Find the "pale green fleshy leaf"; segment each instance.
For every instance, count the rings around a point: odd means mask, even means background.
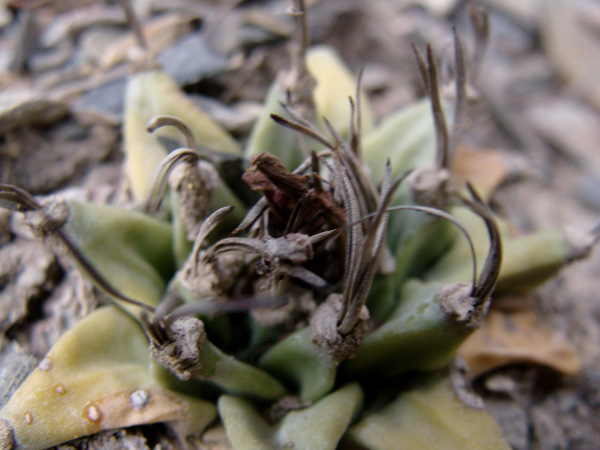
[[[219,411],[226,430],[228,439],[236,450],[292,449],[297,450],[334,450],[343,434],[352,420],[360,410],[363,400],[362,388],[356,383],[351,383],[330,394],[311,406],[301,410],[288,412],[284,418],[273,427],[268,424],[254,405],[243,399],[226,395],[221,397],[218,402]]]
[[[298,133],[275,122],[269,115],[276,114],[285,117],[287,114],[281,104],[286,102],[285,94],[282,89],[277,79],[270,88],[265,101],[263,112],[253,127],[248,143],[245,149],[245,156],[249,158],[253,155],[266,151],[276,156],[290,170],[294,169],[304,160],[299,144]]]
[[[429,98],[425,98],[390,115],[370,133],[364,135],[362,147],[364,160],[371,170],[374,182],[378,183],[382,180],[387,159],[390,158],[393,178],[407,170],[434,166],[436,154],[436,138]]]
[[[482,409],[475,409],[462,403],[456,396],[448,380],[439,376],[432,376],[420,381],[417,387],[404,392],[379,412],[369,415],[357,424],[351,427],[345,436],[340,447],[343,450],[393,450],[399,449],[424,450],[434,449],[455,450],[475,449],[498,450],[506,450],[510,448],[504,439],[500,429],[488,412]]]
[[[428,268],[442,255],[451,248],[455,240],[464,240],[464,236],[454,233],[454,225],[446,220],[422,213],[410,211],[395,212],[394,214],[406,214],[405,230],[400,241],[395,247],[396,269],[393,275],[394,280],[398,286],[406,279],[419,276]],[[412,226],[412,232],[408,231],[408,226]]]
[[[349,137],[351,112],[349,97],[351,97],[356,101],[357,80],[352,73],[332,47],[321,45],[310,48],[307,52],[306,57],[307,69],[316,81],[316,86],[313,93],[313,97],[317,113],[317,121],[324,130],[323,118],[326,118],[341,137],[346,139]],[[366,134],[374,128],[374,117],[366,95],[361,90],[361,131]]]
[[[416,170],[435,167],[436,163],[437,144],[430,100],[425,98],[398,111],[387,118],[374,130],[365,136],[362,147],[363,159],[369,167],[375,182],[382,181],[386,160],[390,160],[393,178],[408,170]],[[404,211],[392,213],[389,220],[387,242],[392,249],[397,259],[402,257],[401,253],[412,242],[422,241],[427,236],[420,236],[422,228],[427,228],[432,219],[425,214]],[[403,183],[395,193],[390,206],[417,204],[409,184]],[[444,109],[447,122],[452,123],[452,110],[450,102],[444,102]],[[406,260],[414,258],[410,255]],[[414,248],[409,251],[414,253]]]
[[[306,402],[315,402],[331,391],[334,385],[337,371],[337,367],[322,349],[311,341],[309,326],[293,333],[280,342],[269,349],[260,359],[259,365],[280,379],[289,383],[298,390],[301,401]]]
[[[211,343],[206,341],[202,350],[201,359],[201,364],[202,368],[199,374],[201,379],[211,381],[228,392],[271,401],[277,400],[287,394],[287,390],[278,380],[259,368],[243,362],[231,356],[224,353]]]
[[[451,320],[439,303],[439,297],[443,284],[438,282],[422,282],[418,280],[410,280],[403,286],[398,302],[398,307],[384,324],[366,336],[355,357],[341,363],[340,370],[345,374],[365,373],[372,371],[388,376],[398,375],[413,370],[427,371],[439,369],[451,361],[459,345],[471,334],[473,330]]]
[[[518,236],[511,230],[505,221],[497,220],[501,231],[503,252],[502,264],[496,289],[496,293],[509,292],[515,292],[531,289],[545,281],[555,274],[571,260],[571,250],[563,233],[557,230],[541,230],[528,235]],[[464,239],[455,239],[454,245],[425,275],[426,279],[439,280],[446,283],[458,281],[469,281],[471,277],[472,267],[470,252]],[[486,226],[482,220],[467,208],[459,207],[452,209],[452,213],[465,226],[473,241],[479,263],[478,269],[481,270],[489,248],[489,238]]]
[[[71,211],[66,230],[84,255],[105,279],[119,292],[133,299],[152,305],[158,304],[166,286],[166,282],[174,273],[171,226],[137,212],[123,210],[112,206],[87,203],[70,202]]]

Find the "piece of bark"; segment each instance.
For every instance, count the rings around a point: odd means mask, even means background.
[[[34,303],[49,293],[54,287],[62,271],[55,257],[41,242],[16,240],[0,248],[0,302],[0,332],[4,333],[14,325],[23,322],[28,316],[33,308]]]

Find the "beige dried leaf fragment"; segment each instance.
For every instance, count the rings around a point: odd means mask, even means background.
[[[487,149],[472,149],[459,145],[453,160],[451,168],[453,179],[457,186],[464,186],[467,181],[477,187],[478,191],[485,199],[489,199],[493,193],[506,179],[510,174],[510,169],[506,159],[500,151]]]
[[[500,367],[512,364],[530,363],[546,366],[566,375],[574,375],[580,371],[581,365],[579,358],[575,350],[565,337],[555,332],[548,326],[539,321],[530,308],[507,312],[492,309],[488,314],[481,329],[474,333],[460,348],[458,353],[470,366],[469,376],[474,377]]]

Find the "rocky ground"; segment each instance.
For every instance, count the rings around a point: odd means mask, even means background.
[[[469,20],[469,2],[456,0],[388,0],[368,3],[357,0],[307,0],[312,42],[332,44],[355,72],[364,68],[363,83],[378,119],[424,95],[410,43],[423,47],[429,41],[439,52],[442,70],[451,71],[452,26],[456,26],[477,69],[470,86],[472,96],[463,146],[476,151],[492,151],[503,161],[505,181],[493,200],[493,207],[524,233],[541,228],[569,227],[586,232],[600,219],[600,96],[600,5],[592,0],[481,0],[478,4],[488,9],[491,33],[486,51],[478,60],[473,30]],[[125,83],[140,55],[119,3],[93,1],[7,0],[0,7],[0,182],[15,184],[38,196],[56,194],[103,203],[130,204],[122,173],[121,127]],[[600,271],[600,251],[581,261],[573,264],[537,291],[518,298],[498,298],[495,307],[502,324],[488,329],[501,343],[502,363],[483,370],[472,381],[515,449],[600,449],[600,307],[597,276]],[[133,3],[158,62],[205,110],[242,140],[261,111],[262,100],[277,71],[289,64],[288,43],[294,28],[287,1],[137,0]],[[36,241],[21,223],[19,215],[0,208],[0,406],[62,333],[102,301],[102,295],[65,262]],[[160,426],[106,433],[60,447],[64,449],[169,448],[175,444],[167,429]],[[198,448],[225,448],[218,428],[197,443]],[[475,343],[477,352],[497,351]],[[483,169],[482,178],[494,176],[492,169]]]

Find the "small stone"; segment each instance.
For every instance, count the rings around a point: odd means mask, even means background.
[[[26,412],[23,416],[23,421],[24,419],[25,423],[29,425],[33,423],[33,417],[31,413],[30,412]]]
[[[52,362],[50,358],[48,356],[43,359],[40,362],[38,366],[38,369],[42,371],[49,371],[52,367]]]
[[[485,388],[491,392],[500,393],[510,395],[517,392],[518,388],[517,383],[510,377],[501,373],[499,374],[493,374],[486,377],[484,384]]]
[[[167,73],[180,85],[196,83],[200,79],[217,74],[226,68],[228,59],[215,52],[207,45],[201,32],[189,34],[159,56],[158,61]],[[188,57],[191,53],[195,56],[192,58]]]
[[[54,391],[59,395],[63,395],[66,393],[66,389],[65,388],[62,384],[59,384],[54,387]]]
[[[130,403],[133,409],[142,409],[146,407],[150,402],[151,397],[149,392],[145,390],[137,390],[130,395]]]
[[[0,99],[0,133],[4,134],[17,128],[22,128],[27,125],[41,125],[54,123],[66,116],[69,110],[69,105],[65,102],[45,97],[38,93],[21,93],[3,95]]]

